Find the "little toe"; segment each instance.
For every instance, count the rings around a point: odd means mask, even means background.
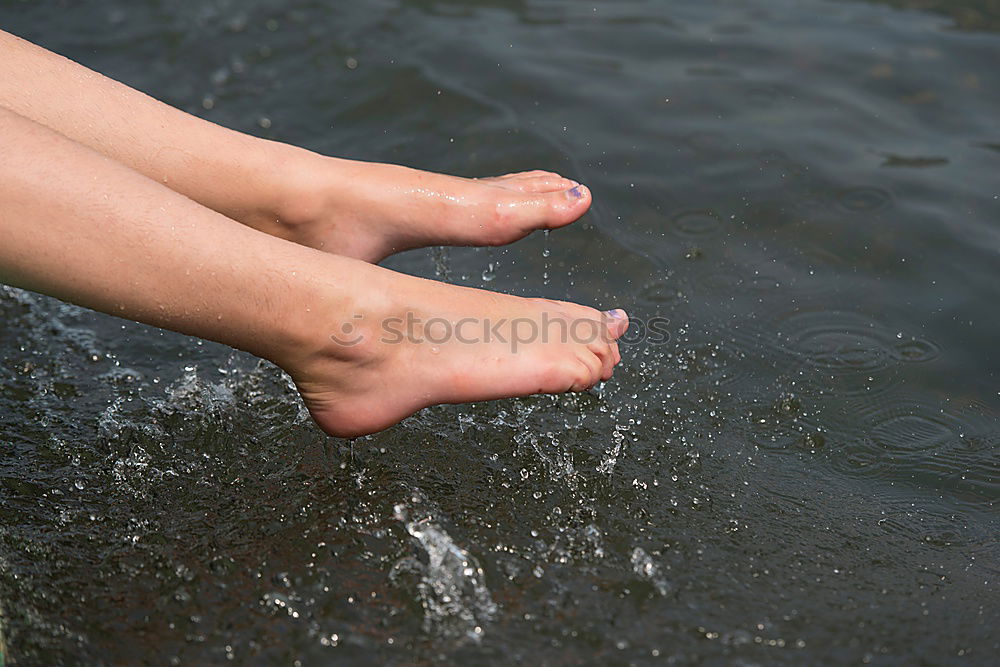
[[[612,375],[615,363],[615,353],[612,344],[604,343],[590,347],[601,362],[602,366],[601,368],[600,379],[604,381],[608,380]]]
[[[572,390],[577,392],[589,390],[599,382],[602,376],[604,365],[601,359],[595,354],[589,351],[582,354],[579,359],[583,372],[578,380],[574,384]]]

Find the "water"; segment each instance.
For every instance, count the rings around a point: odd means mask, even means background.
[[[670,320],[669,342],[632,341],[613,382],[588,394],[429,409],[385,433],[351,442],[324,437],[310,424],[282,373],[225,348],[105,317],[11,289],[0,292],[0,595],[9,652],[22,663],[123,663],[153,656],[185,664],[225,661],[361,664],[444,661],[758,664],[991,662],[998,648],[1000,448],[996,298],[1000,87],[1000,9],[987,1],[865,3],[823,0],[382,2],[200,1],[184,3],[0,3],[0,24],[193,112],[239,129],[342,155],[474,175],[538,167],[558,170],[591,186],[598,204],[582,223],[499,250],[416,251],[390,260],[393,268],[521,294],[541,293]]]

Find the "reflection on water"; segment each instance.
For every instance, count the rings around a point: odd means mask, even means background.
[[[588,394],[432,408],[377,436],[342,442],[317,433],[280,371],[227,349],[103,317],[15,290],[0,291],[0,593],[8,642],[24,663],[136,661],[154,654],[181,664],[231,659],[272,662],[561,661],[796,664],[824,662],[940,663],[995,654],[1000,608],[989,586],[1000,572],[1000,485],[996,333],[998,102],[996,8],[992,2],[926,3],[956,17],[961,32],[934,14],[852,2],[741,0],[730,2],[371,2],[361,7],[272,0],[201,0],[181,6],[110,1],[85,7],[0,6],[3,25],[218,122],[324,151],[476,175],[536,167],[556,169],[590,184],[599,203],[582,223],[502,249],[420,250],[390,260],[394,268],[493,289],[626,307],[636,318],[669,318],[671,340],[632,342],[614,381]]]

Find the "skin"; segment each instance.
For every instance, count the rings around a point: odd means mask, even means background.
[[[332,435],[347,437],[376,432],[428,405],[533,394],[584,390],[609,377],[620,356],[615,340],[627,330],[627,317],[619,311],[612,317],[586,307],[562,302],[522,298],[449,285],[396,273],[353,257],[323,252],[255,229],[207,207],[127,165],[11,110],[0,108],[0,280],[118,316],[228,344],[273,361],[290,374],[318,425]],[[497,340],[449,338],[434,345],[418,338],[387,342],[381,331],[384,321],[409,317],[436,318],[454,328],[463,320],[497,322],[500,335],[509,342],[517,334],[513,321],[534,323],[539,330],[551,321],[584,322],[601,334],[582,341],[571,336],[537,337],[516,349]],[[350,340],[344,343],[345,324],[352,327]]]
[[[534,171],[480,179],[465,179],[396,166],[325,157],[303,149],[238,133],[185,113],[67,59],[0,30],[0,105],[97,151],[219,213],[266,233],[325,251],[376,263],[394,252],[430,245],[498,245],[513,242],[537,229],[552,229],[571,223],[585,213],[592,201],[588,188],[550,172]]]

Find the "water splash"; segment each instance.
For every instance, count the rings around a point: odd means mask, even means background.
[[[411,558],[400,559],[394,567],[394,573],[409,569],[421,575],[417,590],[424,613],[424,630],[430,634],[451,637],[463,637],[478,642],[482,639],[486,624],[494,618],[497,608],[484,581],[484,573],[477,560],[464,549],[458,546],[443,528],[429,515],[421,511],[421,518],[410,519],[417,513],[405,504],[399,504],[394,507],[395,518],[403,523],[408,533],[417,540],[427,557],[426,565]],[[421,500],[417,494],[415,503]]]
[[[635,547],[631,553],[630,560],[634,571],[637,575],[651,583],[659,595],[664,596],[668,594],[672,588],[668,582],[661,576],[659,568],[648,553],[640,547]]]
[[[445,281],[450,281],[452,276],[450,256],[450,252],[448,248],[443,246],[436,246],[431,249],[432,258],[434,265],[435,277],[440,280]]]
[[[492,261],[488,263],[487,268],[483,270],[481,277],[484,282],[492,282],[496,277],[496,264]]]

